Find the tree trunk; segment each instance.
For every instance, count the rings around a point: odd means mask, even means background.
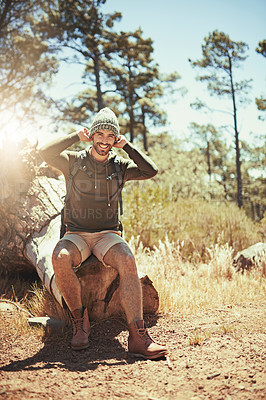
[[[211,142],[207,141],[207,158],[208,172],[210,182],[211,180],[211,172],[212,174],[211,168],[211,164],[210,149],[210,143]]]
[[[239,138],[239,134],[237,124],[237,112],[235,96],[235,90],[233,80],[231,61],[231,59],[229,56],[230,74],[231,88],[233,107],[234,128],[235,132],[235,141],[236,161],[236,165],[237,187],[237,197],[238,207],[241,208],[243,204],[242,189],[241,165],[240,153]]]
[[[134,139],[134,114],[133,107],[134,106],[130,105],[129,114],[129,124],[130,138],[130,142],[133,143]]]
[[[104,106],[101,88],[100,79],[100,74],[99,57],[98,52],[96,52],[94,56],[93,63],[94,61],[94,70],[96,86],[97,96],[97,103],[98,111],[100,111]]]
[[[51,260],[53,250],[59,239],[60,233],[61,217],[60,213],[63,206],[63,197],[65,193],[65,183],[53,169],[40,165],[40,159],[36,158],[36,151],[26,147],[21,158],[13,159],[9,156],[0,155],[1,162],[0,189],[0,216],[2,222],[0,226],[0,273],[10,276],[15,273],[29,274],[36,271],[46,288],[56,299],[63,306],[65,304],[56,284]],[[81,266],[76,272],[81,283],[83,304],[88,307],[91,319],[100,319],[115,315],[124,314],[119,299],[119,276],[114,268],[107,268],[92,255]],[[159,303],[158,294],[148,277],[139,274],[143,292],[144,313],[153,313],[157,311]],[[23,157],[27,159],[22,162]]]
[[[142,108],[142,117],[143,133],[143,143],[144,149],[147,153],[148,151],[148,146],[147,135],[147,131],[145,123],[145,110],[143,105]]]

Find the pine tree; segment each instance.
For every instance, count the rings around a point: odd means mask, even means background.
[[[160,74],[158,65],[154,61],[153,56],[153,42],[151,38],[144,39],[141,28],[133,32],[121,32],[116,43],[116,51],[112,65],[106,65],[105,71],[111,81],[115,87],[114,91],[119,97],[121,103],[125,105],[122,113],[125,118],[124,130],[129,131],[131,143],[141,132],[144,149],[148,151],[148,142],[147,138],[148,124],[159,125],[164,125],[166,122],[166,113],[158,106],[158,101],[167,93],[175,91],[174,83],[181,77],[177,72],[164,76]]]
[[[200,81],[208,83],[207,87],[211,95],[215,95],[219,97],[227,97],[231,99],[232,103],[232,114],[234,127],[236,163],[237,189],[237,202],[239,207],[243,206],[242,189],[241,164],[240,154],[239,135],[237,120],[237,99],[243,103],[246,99],[246,95],[250,87],[251,80],[235,81],[235,70],[247,57],[246,52],[249,46],[243,42],[234,42],[225,33],[214,30],[209,36],[204,38],[205,43],[202,46],[202,59],[190,63],[194,66],[205,72],[199,78]]]

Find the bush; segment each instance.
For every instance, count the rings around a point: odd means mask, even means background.
[[[167,236],[170,241],[183,242],[183,250],[182,254],[190,261],[197,262],[201,261],[206,262],[210,258],[206,249],[217,244],[222,245],[227,244],[234,249],[235,253],[257,242],[262,240],[261,233],[259,233],[259,227],[248,218],[243,210],[240,210],[235,204],[231,203],[204,200],[195,198],[193,199],[171,199],[170,193],[158,185],[151,181],[132,183],[129,190],[125,190],[124,203],[125,214],[123,218],[123,223],[125,230],[125,235],[128,240],[132,237],[137,238],[142,242],[144,247],[153,248],[158,245],[159,241],[164,241]]]

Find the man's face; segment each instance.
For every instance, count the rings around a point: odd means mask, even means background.
[[[116,137],[115,136],[111,131],[105,130],[100,130],[93,135],[93,147],[97,153],[101,156],[105,156],[108,154],[115,142]]]

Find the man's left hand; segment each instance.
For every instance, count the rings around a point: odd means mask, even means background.
[[[125,145],[126,143],[127,145],[128,141],[124,135],[119,135],[117,140],[116,143],[112,146],[118,148],[123,148]]]

